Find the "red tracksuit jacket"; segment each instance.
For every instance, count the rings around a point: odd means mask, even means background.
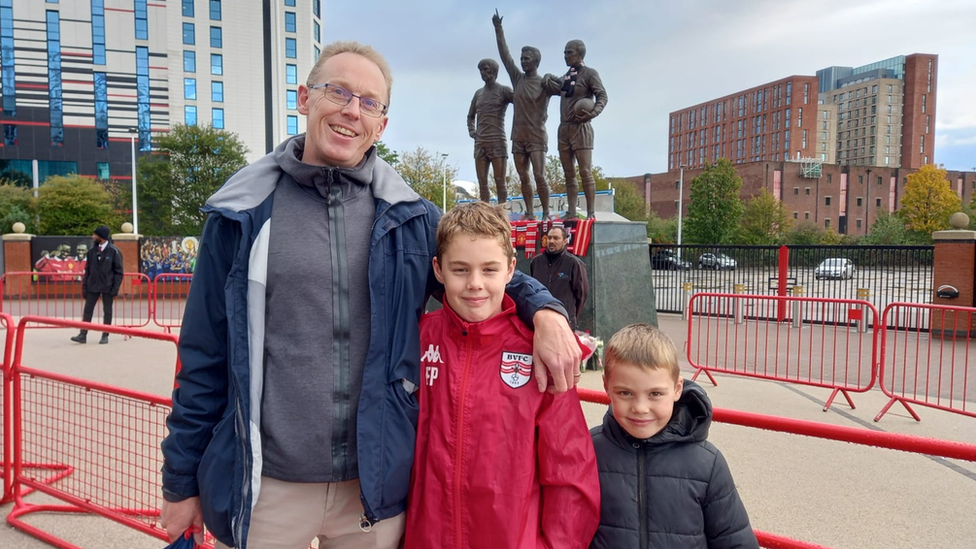
[[[532,333],[516,316],[514,303],[506,295],[501,314],[480,323],[465,323],[447,306],[421,318],[421,365],[420,412],[406,523],[405,549],[587,549],[600,522],[600,489],[594,451],[575,389],[559,395],[540,393],[533,378]]]

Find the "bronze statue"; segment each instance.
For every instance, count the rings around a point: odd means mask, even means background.
[[[549,187],[545,178],[546,154],[548,150],[548,137],[545,126],[550,97],[559,93],[545,89],[543,77],[537,73],[541,60],[541,51],[531,46],[523,46],[520,57],[521,69],[515,64],[507,45],[502,26],[502,18],[497,11],[492,18],[500,57],[511,79],[514,90],[514,112],[512,134],[512,150],[526,208],[525,219],[534,219],[533,188],[529,172],[530,162],[545,219],[549,218]]]
[[[585,44],[580,40],[571,40],[565,45],[564,58],[569,70],[563,77],[547,74],[545,78],[546,89],[561,95],[560,120],[558,131],[558,147],[566,181],[568,204],[567,218],[576,218],[578,188],[575,173],[575,162],[579,163],[579,169],[586,200],[587,217],[594,217],[595,194],[595,181],[592,174],[592,154],[594,135],[590,121],[601,113],[606,105],[608,98],[598,72],[582,63],[586,52]]]
[[[494,176],[499,205],[506,202],[507,197],[505,177],[507,166],[507,151],[506,134],[504,126],[507,107],[513,100],[513,89],[496,83],[499,65],[493,59],[484,59],[477,64],[485,85],[482,89],[477,90],[472,100],[467,119],[469,135],[475,140],[474,156],[476,161],[476,170],[480,191],[480,200],[487,202],[491,199],[488,184],[488,170],[490,164]]]

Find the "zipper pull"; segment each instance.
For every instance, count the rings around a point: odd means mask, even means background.
[[[360,518],[359,527],[362,532],[367,533],[371,532],[372,524],[366,516],[364,512]]]

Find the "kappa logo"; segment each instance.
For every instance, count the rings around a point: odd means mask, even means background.
[[[508,385],[513,388],[519,388],[527,384],[531,378],[532,374],[532,355],[505,351],[502,354],[500,368],[500,375],[502,380]]]
[[[430,344],[427,349],[422,356],[421,359],[422,362],[437,363],[444,364],[439,350],[439,346],[432,344]]]

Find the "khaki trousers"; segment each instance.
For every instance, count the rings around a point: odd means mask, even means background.
[[[405,515],[401,514],[373,525],[368,533],[362,531],[359,526],[363,509],[359,498],[360,484],[358,480],[334,483],[291,483],[262,476],[262,483],[256,507],[252,510],[247,545],[247,549],[307,549],[312,540],[317,538],[319,549],[396,549],[399,545],[404,531]],[[223,544],[216,542],[216,549],[228,549]]]

